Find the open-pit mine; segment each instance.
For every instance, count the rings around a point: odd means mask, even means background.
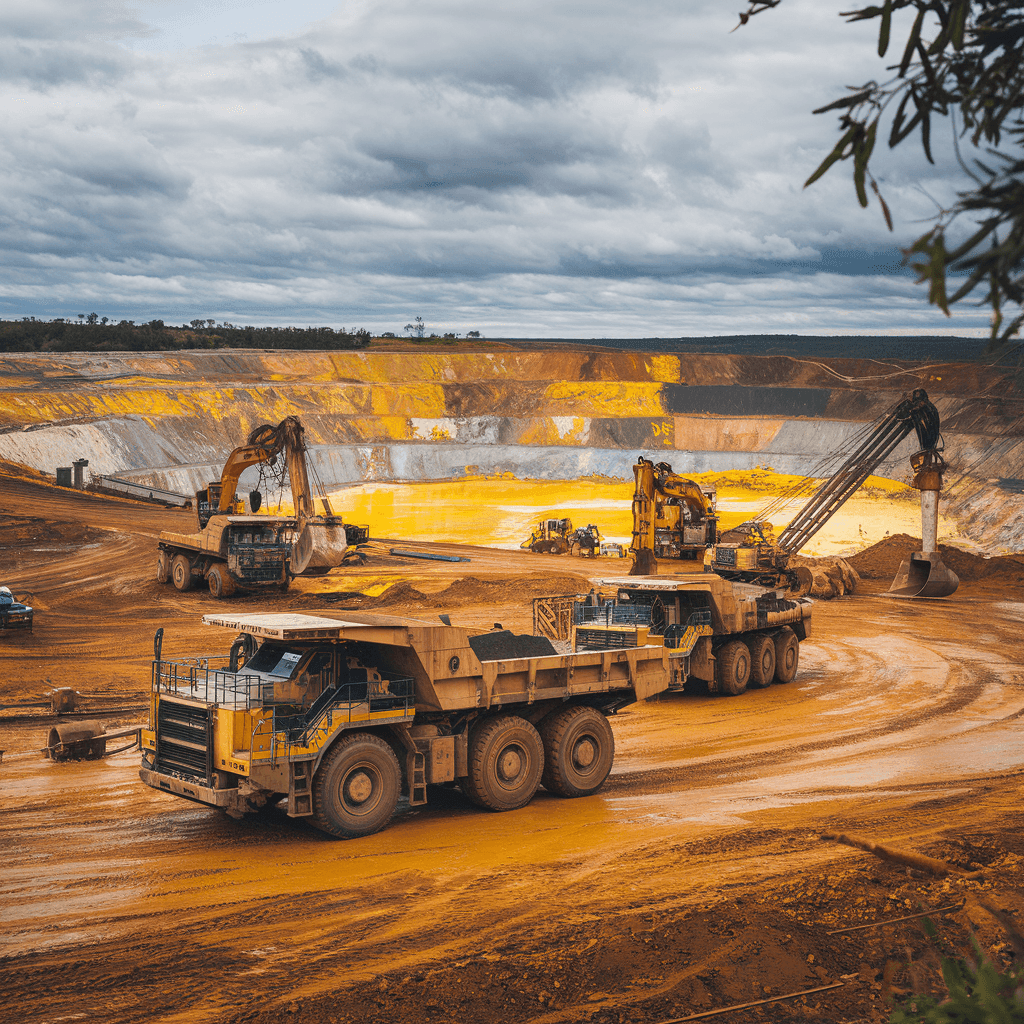
[[[0,1021],[209,1022],[661,1022],[687,1019],[887,1021],[893,994],[944,991],[934,950],[919,921],[928,912],[946,941],[967,949],[971,932],[1000,970],[1014,962],[1008,928],[1024,914],[1024,844],[1018,823],[1024,773],[1024,516],[1024,435],[1019,378],[998,363],[649,352],[522,343],[378,341],[359,351],[0,354],[0,588],[0,750]],[[850,460],[866,470],[791,551],[782,546],[817,485],[848,478]],[[868,464],[855,453],[916,392],[940,433],[923,440],[909,419]],[[937,571],[939,598],[888,593],[915,557]],[[201,537],[215,526],[254,551],[269,530],[259,575]],[[334,545],[317,561],[304,530],[328,531]],[[649,525],[649,573],[634,574]],[[656,530],[647,500],[676,525]],[[772,558],[739,572],[753,549]]]

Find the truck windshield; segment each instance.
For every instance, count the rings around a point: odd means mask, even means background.
[[[285,648],[270,644],[264,644],[245,666],[245,670],[264,673],[271,676],[289,678],[294,672],[305,652],[301,651],[292,651]]]

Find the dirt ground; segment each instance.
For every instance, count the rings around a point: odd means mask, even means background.
[[[661,1022],[810,989],[807,995],[721,1014],[717,1022],[887,1020],[889,994],[939,985],[936,951],[911,915],[930,910],[946,942],[966,946],[969,929],[1001,966],[1012,950],[993,914],[1023,915],[1024,842],[1019,825],[1023,766],[1024,665],[1019,565],[992,560],[943,602],[896,602],[881,596],[889,581],[885,549],[856,595],[817,604],[796,682],[727,699],[687,692],[628,708],[613,721],[617,750],[614,772],[599,795],[569,802],[542,792],[521,811],[489,815],[444,789],[424,808],[402,806],[388,830],[360,841],[336,842],[276,808],[240,821],[149,789],[138,781],[135,750],[94,762],[55,764],[38,755],[48,724],[20,709],[0,712],[0,1022],[324,1022]],[[225,651],[232,637],[198,620],[220,606],[205,592],[182,594],[154,582],[157,532],[191,521],[191,514],[47,487],[0,471],[0,576],[37,609],[35,632],[0,634],[0,705],[40,699],[54,686],[74,686],[94,709],[146,700],[154,630],[163,626],[166,656]],[[621,574],[625,566],[482,548],[448,547],[470,563],[427,563],[389,556],[387,542],[374,542],[366,566],[295,584],[275,605],[322,614],[379,606],[428,619],[446,611],[457,624],[531,630],[531,597],[589,590],[591,576]],[[821,837],[839,832],[937,857],[980,877],[942,877],[886,862]],[[236,607],[265,608],[265,598],[233,599]]]

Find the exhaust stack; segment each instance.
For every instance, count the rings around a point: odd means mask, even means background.
[[[938,451],[930,449],[915,454],[910,461],[916,473],[912,485],[921,491],[922,528],[922,549],[903,561],[888,592],[888,596],[899,598],[933,598],[949,596],[957,590],[960,578],[944,565],[937,547],[938,500],[945,463]]]

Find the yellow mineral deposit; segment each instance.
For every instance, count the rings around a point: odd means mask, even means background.
[[[331,502],[350,522],[370,525],[371,537],[488,545],[516,549],[542,519],[569,517],[577,527],[595,523],[607,540],[628,544],[631,536],[633,483],[603,480],[556,481],[471,477],[454,481],[398,484],[367,483],[331,493]],[[862,491],[848,501],[802,551],[808,556],[847,555],[876,543],[889,534],[906,533],[915,537],[920,531],[919,492],[901,483],[871,476]],[[762,470],[693,475],[701,483],[716,483],[722,529],[728,529],[753,517],[779,496],[790,493],[803,479]],[[807,501],[808,492],[787,502],[770,520],[778,533]],[[959,536],[954,521],[940,516],[939,533],[942,541]]]

